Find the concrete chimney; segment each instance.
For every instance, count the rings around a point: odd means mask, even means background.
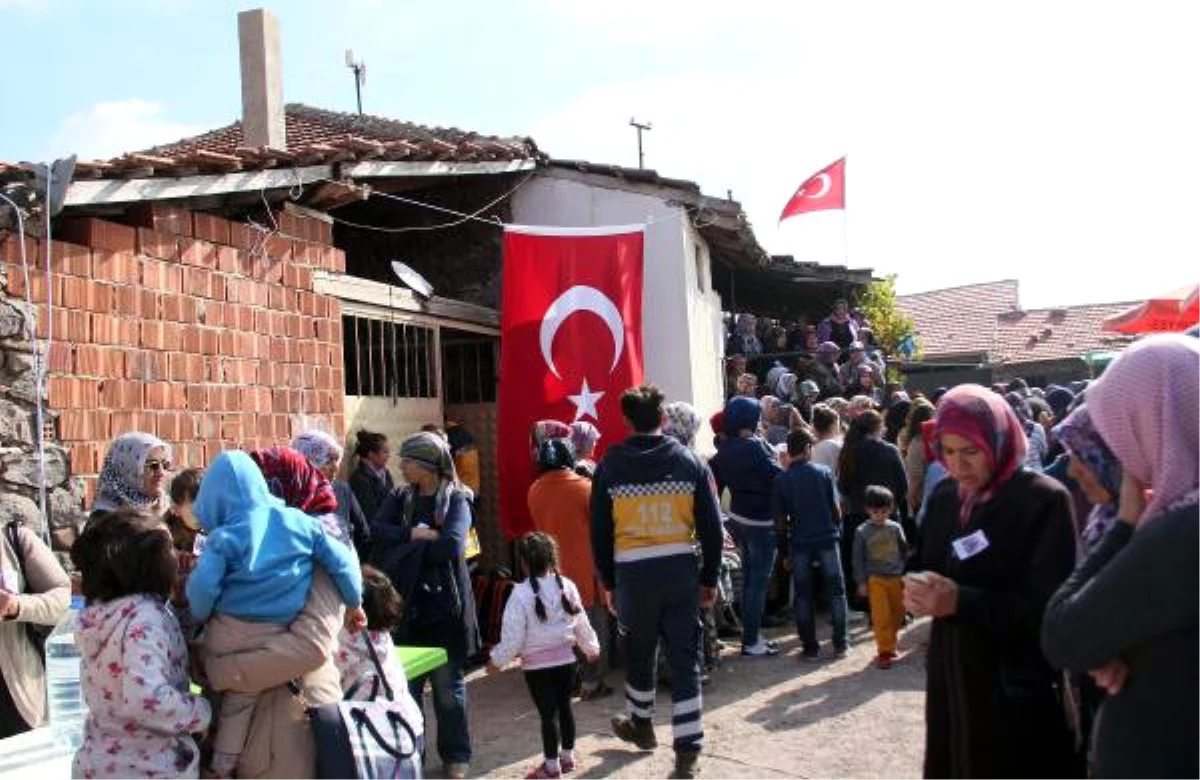
[[[243,147],[269,147],[283,150],[287,148],[278,21],[274,14],[264,9],[256,9],[238,13],[238,22],[242,95],[242,109]]]

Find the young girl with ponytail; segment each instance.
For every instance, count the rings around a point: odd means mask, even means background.
[[[497,673],[516,657],[520,658],[527,685],[540,716],[544,761],[526,774],[526,778],[556,778],[575,769],[575,726],[571,703],[575,669],[574,648],[577,644],[590,662],[599,656],[598,638],[580,604],[580,596],[574,583],[558,572],[558,547],[553,537],[540,531],[523,535],[517,546],[519,562],[527,577],[513,589],[503,616],[500,643],[492,649],[488,669],[489,673]]]

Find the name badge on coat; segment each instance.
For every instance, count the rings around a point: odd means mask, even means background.
[[[980,553],[989,547],[989,542],[986,536],[982,530],[978,531],[956,540],[952,544],[955,555],[959,560],[966,560]]]

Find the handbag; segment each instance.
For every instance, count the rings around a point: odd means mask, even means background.
[[[5,532],[19,568],[21,576],[27,588],[29,583],[23,549],[20,542],[18,527],[19,521],[11,521],[5,525]],[[26,635],[41,659],[45,663],[45,647],[47,638],[56,626],[24,622],[23,624]]]
[[[351,701],[363,680],[356,681],[346,693],[342,701],[306,708],[316,744],[316,777],[321,778],[383,778],[418,780],[423,777],[422,762],[423,742],[405,720],[373,646],[368,637],[366,644],[376,672],[370,699],[366,701]],[[297,696],[298,686],[294,681],[288,685]]]

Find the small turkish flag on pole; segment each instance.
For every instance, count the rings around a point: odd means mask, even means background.
[[[800,214],[825,210],[845,210],[845,157],[818,172],[803,183],[785,206],[780,217],[780,222],[787,218]]]
[[[510,226],[504,232],[497,456],[501,528],[511,540],[532,529],[526,494],[535,476],[529,436],[534,423],[542,419],[591,421],[602,433],[595,456],[597,461],[606,446],[624,440],[626,433],[619,401],[622,391],[643,381],[642,314],[644,226],[610,227],[583,229]]]

